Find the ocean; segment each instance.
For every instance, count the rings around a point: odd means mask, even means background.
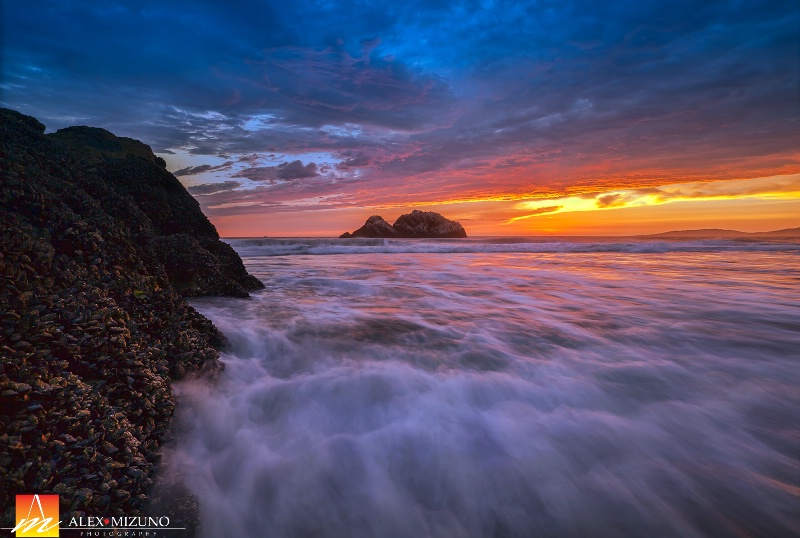
[[[612,537],[799,536],[800,524],[800,240],[665,240],[618,238],[481,238],[462,240],[306,239],[230,239],[250,271],[267,285],[249,299],[209,298],[191,301],[227,335],[232,345],[222,357],[227,369],[215,384],[193,379],[176,385],[180,421],[187,425],[166,457],[168,467],[181,476],[200,503],[203,537]]]

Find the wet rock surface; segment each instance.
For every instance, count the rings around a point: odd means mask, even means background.
[[[139,515],[143,512],[174,408],[170,381],[201,373],[212,375],[222,369],[217,359],[225,337],[183,299],[188,295],[228,295],[243,297],[264,285],[247,273],[239,257],[220,238],[195,201],[145,144],[97,129],[79,127],[44,136],[45,127],[34,118],[0,108],[0,454],[0,510],[3,527],[14,521],[14,494],[59,493],[62,517]],[[184,510],[172,523],[194,527],[196,517]]]
[[[392,226],[380,216],[371,216],[362,227],[352,233],[345,232],[340,238],[360,237],[371,238],[389,238],[393,237],[408,238],[466,238],[467,234],[460,223],[448,219],[437,213],[414,210],[409,214],[401,215]]]

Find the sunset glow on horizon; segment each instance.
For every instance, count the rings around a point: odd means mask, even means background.
[[[308,1],[279,4],[235,0],[223,5],[212,1],[163,3],[46,2],[36,9],[14,8],[3,18],[4,49],[0,104],[40,118],[51,131],[74,124],[95,125],[149,144],[194,196],[222,236],[335,236],[358,227],[374,213],[391,221],[412,209],[431,210],[462,223],[470,235],[633,235],[681,229],[712,228],[763,231],[800,226],[800,34],[800,6],[787,2],[717,3],[630,1],[612,3],[467,1],[440,4],[376,2],[368,6]]]
[[[683,229],[712,228],[732,229],[747,232],[762,232],[796,227],[800,222],[800,174],[747,180],[738,180],[671,185],[519,200],[469,200],[318,210],[314,209],[292,212],[260,212],[255,206],[217,207],[203,207],[207,214],[226,209],[230,214],[216,216],[215,223],[222,237],[295,236],[312,236],[331,237],[357,228],[371,215],[380,215],[390,222],[413,209],[438,212],[461,222],[472,236],[545,235],[643,235]],[[271,230],[267,235],[260,230]]]

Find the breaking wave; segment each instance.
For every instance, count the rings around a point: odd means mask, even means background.
[[[773,251],[770,243],[711,242],[567,243],[533,242],[308,241],[250,240],[234,244],[248,266],[268,287],[248,300],[202,299],[192,303],[219,326],[231,341],[223,377],[214,385],[192,380],[178,385],[181,419],[190,426],[167,459],[200,501],[204,537],[360,537],[797,536],[800,532],[800,439],[796,422],[800,405],[800,267],[795,251]],[[372,256],[332,253],[336,249],[371,249]]]
[[[494,238],[422,240],[416,239],[350,238],[344,239],[322,238],[294,238],[278,239],[268,238],[226,239],[243,256],[328,255],[340,254],[403,253],[556,253],[607,252],[652,253],[685,252],[756,251],[789,252],[800,253],[800,241],[790,240],[718,239],[692,240],[677,240],[671,239],[653,240],[629,238],[608,238],[601,240],[594,238],[578,238],[553,240],[545,238],[498,237]]]

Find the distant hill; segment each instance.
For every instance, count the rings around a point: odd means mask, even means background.
[[[767,232],[758,232],[750,234],[756,236],[782,237],[800,237],[800,227],[796,228],[790,228],[778,230]]]
[[[733,230],[719,229],[709,229],[687,230],[673,231],[656,234],[643,235],[638,237],[661,238],[711,238],[764,237],[800,237],[800,227],[798,228],[790,228],[766,232],[758,232],[750,233]]]

